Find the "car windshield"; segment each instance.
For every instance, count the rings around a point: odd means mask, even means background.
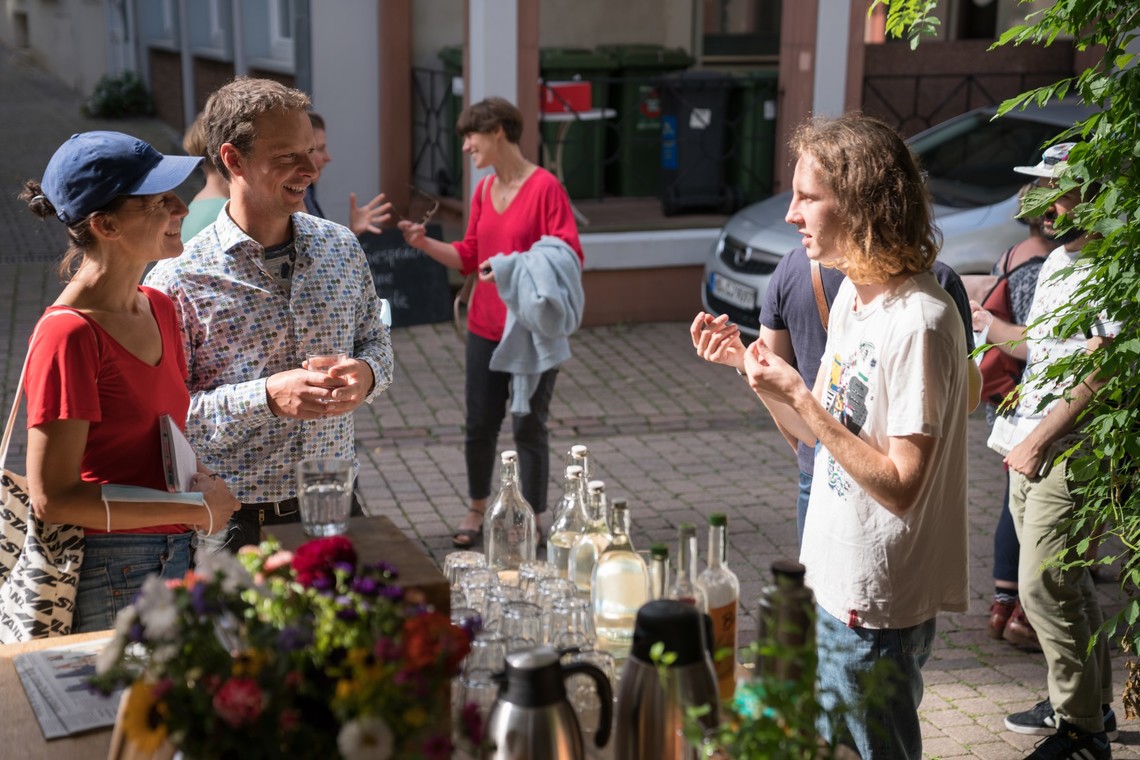
[[[1025,177],[1014,172],[1013,166],[1036,164],[1040,159],[1042,145],[1062,130],[1058,126],[1008,115],[992,122],[988,113],[980,113],[951,123],[913,142],[912,146],[920,157],[928,178],[928,187],[936,204],[959,208],[972,208],[993,204],[1013,196],[1026,181]]]

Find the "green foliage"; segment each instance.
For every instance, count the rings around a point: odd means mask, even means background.
[[[91,96],[81,109],[84,115],[89,117],[110,119],[152,115],[155,111],[154,103],[142,80],[135,71],[127,71],[119,74],[103,76],[96,85]]]
[[[868,12],[869,14],[880,5],[887,7],[888,13],[886,24],[886,34],[901,39],[906,36],[912,50],[917,47],[923,36],[931,37],[936,35],[940,20],[931,15],[938,4],[938,0],[874,0]]]
[[[1080,420],[1088,438],[1064,453],[1081,499],[1074,517],[1062,528],[1070,532],[1069,548],[1055,560],[1060,566],[1119,565],[1120,584],[1128,599],[1121,610],[1105,622],[1098,635],[1119,636],[1123,648],[1134,655],[1140,642],[1140,487],[1140,385],[1135,379],[1140,363],[1140,340],[1137,336],[1140,295],[1140,130],[1140,72],[1130,48],[1140,30],[1140,3],[1135,0],[1064,0],[1033,14],[1026,24],[1006,31],[995,45],[1048,45],[1060,37],[1071,38],[1077,50],[1096,51],[1097,61],[1075,77],[1028,91],[1002,104],[999,115],[1032,103],[1040,104],[1074,95],[1099,112],[1074,127],[1069,134],[1086,142],[1074,150],[1057,192],[1079,186],[1085,199],[1072,213],[1072,221],[1101,235],[1083,248],[1080,264],[1089,267],[1089,275],[1076,298],[1049,319],[1058,321],[1058,336],[1082,335],[1104,313],[1122,324],[1117,339],[1091,353],[1077,355],[1052,365],[1047,375],[1064,380],[1069,393],[1090,376],[1100,384]],[[895,34],[924,28],[922,16],[934,5],[927,0],[876,0],[888,8],[888,30]],[[1140,708],[1140,667],[1131,661],[1123,701],[1129,710]],[[1092,539],[1115,537],[1123,548],[1114,553],[1102,544],[1099,560],[1087,561],[1082,555]],[[1031,195],[1030,205],[1040,209],[1050,198],[1049,190]]]

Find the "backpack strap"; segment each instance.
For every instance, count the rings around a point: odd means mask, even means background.
[[[810,262],[812,286],[818,313],[825,334],[828,330],[830,308],[826,298],[822,279],[821,266],[818,262],[814,260]]]

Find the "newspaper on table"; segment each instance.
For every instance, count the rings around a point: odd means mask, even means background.
[[[114,725],[121,694],[121,689],[106,697],[89,687],[88,678],[95,674],[96,655],[111,640],[109,637],[16,655],[13,662],[44,735],[47,740]]]

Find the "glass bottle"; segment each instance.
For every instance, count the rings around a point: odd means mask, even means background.
[[[593,570],[598,557],[611,542],[613,538],[606,520],[606,502],[604,482],[599,480],[589,481],[587,488],[586,511],[586,528],[576,542],[571,552],[568,568],[569,577],[577,586],[580,592],[590,594]]]
[[[517,452],[510,450],[501,452],[501,482],[500,491],[487,509],[484,518],[484,537],[487,566],[497,572],[502,582],[515,585],[520,563],[536,559],[536,529],[535,514],[530,504],[522,496],[519,481]]]
[[[775,647],[772,655],[759,657],[755,673],[782,681],[813,684],[815,679],[815,639],[816,609],[813,592],[804,583],[806,569],[801,563],[788,559],[779,559],[770,564],[774,582],[763,589],[759,602],[757,639],[761,644]]]
[[[614,500],[614,538],[598,558],[593,573],[591,596],[599,648],[628,647],[632,639],[637,612],[650,598],[649,571],[645,562],[633,547],[629,534],[630,522],[628,506],[624,500]]]
[[[548,537],[547,548],[547,561],[556,567],[563,578],[568,578],[570,552],[586,527],[585,494],[585,481],[583,477],[583,468],[577,464],[566,467],[564,495],[560,503],[561,507]]]
[[[575,444],[568,450],[566,466],[575,465],[583,467],[583,476],[584,482],[589,482],[592,477],[592,471],[588,448],[585,444]]]
[[[709,611],[703,588],[697,585],[699,554],[696,527],[693,523],[681,523],[678,530],[678,551],[676,569],[676,577],[669,594],[672,599],[693,605],[703,612]]]
[[[669,551],[667,545],[659,543],[653,545],[650,550],[651,562],[649,569],[650,576],[651,600],[666,599],[670,590],[669,577]]]
[[[730,698],[735,690],[735,666],[737,650],[736,632],[739,597],[739,582],[736,575],[726,565],[727,529],[727,519],[723,513],[714,513],[709,515],[708,566],[698,577],[696,585],[704,591],[707,602],[707,610],[712,620],[715,649],[719,658],[715,660],[719,692],[722,700]],[[720,658],[720,652],[724,649],[730,649],[730,654]]]

